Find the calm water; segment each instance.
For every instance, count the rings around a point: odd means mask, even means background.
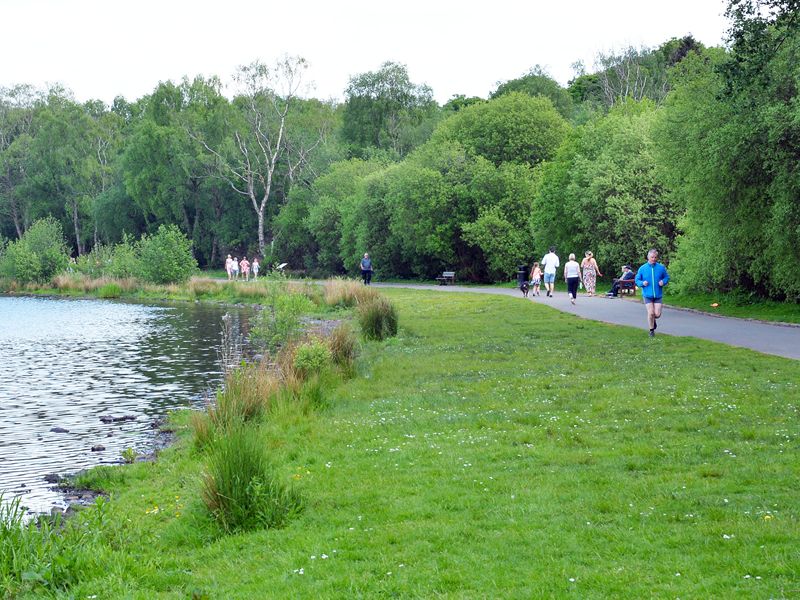
[[[232,315],[234,331],[246,331],[249,311],[196,304],[149,306],[112,301],[0,297],[0,490],[6,498],[19,495],[27,508],[40,512],[63,504],[63,500],[42,478],[47,474],[67,474],[102,463],[118,463],[122,451],[130,446],[141,454],[152,449],[155,441],[151,423],[171,409],[202,403],[208,390],[217,387],[221,380],[218,354],[221,338],[221,317],[226,311]],[[106,424],[99,417],[133,415],[137,420]],[[94,445],[106,446],[103,452],[91,452]],[[51,432],[56,427],[70,430],[66,433]]]

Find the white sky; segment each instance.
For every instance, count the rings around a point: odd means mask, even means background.
[[[656,46],[670,38],[691,34],[705,45],[721,45],[728,25],[724,15],[726,0],[392,0],[260,0],[0,0],[0,87],[26,82],[38,86],[58,82],[73,90],[77,100],[99,99],[109,103],[119,94],[131,101],[151,92],[159,81],[180,80],[183,76],[218,75],[226,85],[237,66],[258,59],[268,63],[285,54],[302,56],[311,64],[306,79],[314,83],[313,97],[341,99],[351,76],[376,69],[386,60],[407,64],[412,82],[429,84],[441,104],[455,94],[485,97],[502,81],[516,78],[540,63],[564,86],[573,75],[571,64],[580,59],[590,68],[598,52],[633,46]]]

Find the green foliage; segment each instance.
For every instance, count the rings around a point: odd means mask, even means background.
[[[432,90],[426,85],[416,85],[411,82],[405,65],[385,61],[378,71],[362,73],[350,79],[346,92],[342,133],[346,142],[350,144],[352,155],[366,158],[365,150],[371,147],[389,151],[398,157],[404,156],[407,152],[426,140],[429,136],[436,118],[436,105],[432,97]]]
[[[228,532],[246,531],[279,527],[283,525],[303,507],[300,496],[291,488],[281,483],[269,463],[266,446],[259,430],[251,425],[233,429],[217,439],[209,451],[207,458],[207,471],[203,479],[203,499],[208,509],[222,528]]]
[[[139,266],[138,271],[141,278],[146,281],[159,284],[172,283],[181,283],[187,281],[191,275],[197,271],[198,265],[192,254],[191,243],[181,231],[174,225],[165,226],[161,225],[156,234],[143,236],[139,243]]]
[[[98,289],[97,293],[98,297],[106,299],[119,298],[122,294],[122,290],[120,286],[114,283],[110,283],[103,286]]]
[[[285,282],[280,280],[274,280],[267,283],[267,295],[263,303],[263,308],[259,314],[251,331],[252,338],[267,350],[273,352],[287,343],[295,339],[301,330],[300,316],[304,313],[309,312],[314,305],[305,295],[290,293]]]
[[[532,96],[541,96],[549,98],[558,112],[567,120],[572,116],[573,102],[569,91],[561,87],[559,83],[550,76],[541,66],[537,65],[521,77],[503,83],[489,96],[493,99],[512,92],[520,92]]]
[[[295,370],[304,380],[321,374],[330,367],[332,360],[332,353],[328,346],[320,340],[314,340],[300,345],[295,349],[293,365]]]
[[[21,283],[31,282],[44,283],[49,282],[54,277],[67,268],[69,260],[61,226],[53,217],[47,217],[36,222],[23,234],[22,238],[9,244],[2,255],[0,262],[0,273]]]
[[[369,340],[383,340],[397,335],[398,329],[398,315],[396,309],[390,300],[383,296],[380,296],[372,300],[359,305],[357,309],[357,313],[362,335]]]
[[[656,113],[654,104],[629,102],[613,109],[605,116],[599,116],[574,131],[560,149],[555,159],[543,167],[531,217],[535,246],[542,255],[550,245],[555,245],[563,255],[572,252],[581,255],[587,250],[593,251],[602,269],[616,270],[621,264],[643,262],[647,248],[656,247],[667,261],[675,249],[678,216],[683,212],[679,197],[667,193],[658,172],[651,132]]]
[[[525,263],[530,251],[530,243],[528,237],[525,233],[526,228],[521,228],[508,221],[500,208],[496,206],[482,211],[476,222],[464,224],[462,228],[464,233],[463,237],[465,241],[481,248],[487,262],[489,277],[495,280],[509,279],[519,263]]]
[[[457,142],[470,152],[483,157],[497,165],[506,162],[526,163],[532,166],[553,156],[569,128],[568,124],[555,109],[550,99],[539,96],[535,97],[519,92],[510,92],[488,102],[468,106],[442,122],[434,134],[434,140],[448,140]]]
[[[0,494],[0,587],[7,598],[28,593],[38,597],[54,595],[67,590],[88,573],[96,571],[103,558],[101,554],[103,546],[98,542],[104,532],[103,524],[106,513],[106,501],[101,497],[97,498],[94,509],[64,522],[59,514],[52,518],[42,517],[32,520],[26,519],[26,511],[21,507],[19,497],[6,502]]]

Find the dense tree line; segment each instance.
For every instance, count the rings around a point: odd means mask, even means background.
[[[381,275],[428,278],[444,270],[457,270],[460,278],[484,281],[506,279],[520,262],[531,262],[554,243],[562,253],[593,250],[607,271],[642,259],[648,246],[658,247],[675,272],[675,283],[686,289],[734,289],[777,298],[800,298],[800,199],[799,2],[795,0],[729,0],[730,27],[728,48],[705,48],[690,36],[650,49],[631,48],[599,57],[593,73],[576,64],[576,76],[565,89],[537,65],[517,79],[499,83],[486,99],[457,96],[439,107],[429,86],[413,83],[404,65],[389,62],[350,79],[342,105],[320,101],[303,95],[304,60],[287,57],[270,67],[257,62],[239,69],[234,97],[227,99],[217,78],[160,83],[152,94],[131,102],[119,97],[109,108],[98,102],[77,103],[65,89],[36,90],[26,86],[0,90],[0,237],[16,240],[37,220],[48,215],[60,222],[74,256],[173,224],[190,239],[195,257],[202,266],[218,266],[227,253],[256,253],[314,274],[353,273],[363,252],[369,250]]]

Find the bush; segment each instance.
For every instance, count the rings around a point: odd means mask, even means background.
[[[139,258],[138,275],[145,281],[157,284],[182,283],[188,280],[192,274],[198,270],[198,265],[191,251],[191,243],[181,231],[174,225],[165,226],[161,225],[156,234],[142,237],[139,243]]]
[[[226,532],[230,532],[279,527],[300,510],[302,505],[299,495],[292,489],[280,483],[274,474],[269,464],[264,441],[256,428],[249,426],[231,430],[216,440],[211,450],[202,489],[203,500],[213,516]]]
[[[251,333],[252,337],[269,351],[272,352],[296,338],[300,331],[300,316],[312,308],[312,303],[306,296],[288,293],[285,282],[275,281],[270,281],[267,286],[265,303],[263,309],[257,318]]]
[[[293,365],[295,370],[302,379],[307,380],[315,375],[319,375],[330,366],[332,359],[331,352],[327,345],[317,339],[299,346],[295,349]]]
[[[362,333],[366,339],[382,340],[386,338],[396,336],[398,329],[398,319],[396,310],[392,303],[387,299],[383,297],[379,297],[371,301],[359,305],[357,311]]]
[[[66,269],[69,263],[69,258],[61,226],[53,217],[48,217],[34,223],[23,235],[21,239],[8,244],[0,260],[0,273],[21,283],[35,282],[40,283],[46,283],[52,280],[58,274]]]

